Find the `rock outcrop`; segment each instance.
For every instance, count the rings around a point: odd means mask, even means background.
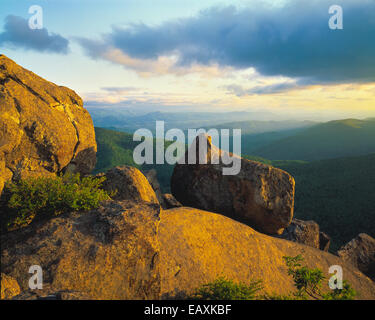
[[[293,219],[290,225],[284,230],[282,234],[277,237],[288,240],[311,246],[312,247],[320,249],[321,245],[320,244],[320,229],[318,224],[314,221],[305,221],[297,219]],[[325,248],[327,247],[327,243],[321,244]]]
[[[105,176],[107,178],[103,183],[103,188],[111,194],[113,194],[111,197],[116,200],[127,200],[142,201],[159,205],[157,197],[154,191],[145,176],[136,168],[129,166],[119,166],[109,170],[105,173],[98,174],[97,177]]]
[[[262,279],[264,288],[263,293],[289,294],[295,290],[292,279],[288,274],[283,257],[301,254],[310,268],[320,268],[324,273],[327,279],[324,283],[323,290],[328,291],[328,280],[331,276],[328,272],[330,266],[339,265],[343,267],[343,275],[359,294],[358,299],[375,299],[375,283],[350,264],[336,256],[308,246],[262,234],[243,224],[221,215],[195,209],[183,207],[162,211],[160,215],[159,233],[160,249],[161,293],[163,298],[182,297],[192,292],[196,288],[223,275],[233,280],[247,283],[252,279],[256,280]]]
[[[15,279],[5,274],[1,273],[0,278],[1,276],[0,283],[0,299],[3,300],[8,300],[13,298],[21,293],[20,287]]]
[[[241,158],[241,171],[236,175],[223,175],[223,168],[227,166],[222,163],[213,165],[211,158],[221,158],[226,152],[219,149],[212,144],[210,137],[206,136],[207,142],[207,164],[188,164],[188,155],[191,149],[199,150],[199,136],[196,141],[185,154],[185,164],[176,164],[171,181],[171,191],[175,198],[183,205],[223,214],[234,219],[245,223],[259,231],[270,234],[281,234],[286,227],[291,223],[293,215],[295,183],[293,177],[284,171],[267,165]],[[200,153],[196,152],[197,160]]]
[[[34,296],[47,296],[65,293],[65,297],[73,296],[94,299],[156,299],[160,296],[159,245],[157,235],[160,207],[142,202],[110,201],[103,204],[99,209],[83,213],[64,214],[45,222],[34,223],[25,228],[1,235],[1,271],[16,279],[22,290],[24,299]],[[28,272],[30,265],[38,265],[42,267],[43,273],[43,290],[39,290],[34,294],[28,290],[28,281],[31,276]]]
[[[291,241],[296,242],[307,245],[312,247],[317,248],[323,251],[328,251],[329,249],[331,239],[328,235],[320,231],[319,225],[314,221],[305,221],[298,219],[293,219],[290,225],[285,229],[281,235],[277,235],[277,237]]]
[[[289,294],[295,290],[292,279],[288,274],[283,257],[302,254],[309,268],[320,268],[329,279],[328,269],[332,265],[341,265],[344,270],[344,276],[359,294],[359,299],[375,299],[375,283],[365,276],[352,265],[333,255],[308,246],[262,234],[243,224],[219,214],[184,207],[160,211],[160,207],[150,203],[130,201],[110,201],[103,204],[101,208],[89,212],[64,214],[44,222],[39,222],[1,236],[2,249],[1,256],[1,271],[16,280],[23,291],[14,299],[155,299],[180,298],[185,297],[198,287],[223,275],[235,281],[248,282],[252,279],[263,281],[263,293]],[[36,264],[43,268],[43,290],[28,290],[28,281],[31,276],[28,272],[29,267]],[[324,289],[328,290],[327,283],[325,282]]]
[[[371,278],[375,281],[375,239],[364,233],[360,233],[357,237],[353,239],[348,243],[339,249],[337,253],[343,260],[353,265],[365,274]]]
[[[87,174],[95,167],[97,148],[92,120],[88,112],[83,107],[82,99],[73,91],[65,87],[58,86],[21,67],[4,55],[0,55],[0,193],[5,182],[11,179],[17,179],[32,175],[50,175],[67,170]]]

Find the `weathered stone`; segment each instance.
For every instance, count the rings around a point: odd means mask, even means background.
[[[108,201],[102,205],[99,209],[88,212],[63,214],[48,221],[34,223],[24,228],[1,235],[1,271],[16,279],[23,291],[28,291],[28,283],[30,276],[28,270],[31,265],[40,265],[43,270],[43,283],[44,291],[36,296],[47,297],[59,292],[76,292],[93,299],[158,299],[160,292],[160,278],[158,258],[159,246],[157,235],[160,207],[152,204],[124,201],[120,202]]]
[[[290,294],[294,289],[292,278],[288,274],[283,257],[302,254],[309,268],[320,268],[329,279],[328,270],[330,265],[339,265],[343,267],[345,277],[358,293],[360,299],[375,299],[375,284],[353,266],[336,256],[307,246],[262,234],[243,224],[221,215],[186,207],[160,211],[160,206],[143,202],[123,201],[107,201],[99,209],[88,212],[63,214],[48,221],[40,221],[18,230],[1,235],[2,250],[1,255],[1,271],[16,279],[22,289],[22,293],[12,298],[20,300],[111,299],[151,299],[185,297],[198,287],[223,275],[235,281],[247,282],[251,279],[263,281],[264,290],[260,293]],[[28,283],[30,275],[27,270],[35,263],[43,268],[43,290],[29,290]],[[328,290],[327,283],[323,283],[323,289]]]
[[[319,235],[319,241],[320,245],[319,246],[320,250],[322,250],[328,252],[330,245],[331,239],[326,233],[322,232],[320,232]]]
[[[31,176],[42,175],[50,175],[68,170],[85,174],[90,172],[95,166],[97,148],[92,120],[88,112],[83,107],[82,99],[73,91],[65,87],[58,86],[21,67],[4,55],[0,55],[0,192],[5,181]]]
[[[219,214],[184,207],[161,211],[160,217],[159,233],[160,251],[161,293],[163,298],[184,297],[202,285],[223,276],[236,281],[248,283],[251,279],[262,280],[263,291],[259,293],[278,294],[289,294],[295,290],[292,278],[288,273],[283,257],[301,254],[309,268],[320,268],[328,280],[323,282],[323,291],[328,292],[329,267],[333,265],[339,265],[343,267],[344,280],[348,281],[358,293],[358,299],[375,299],[375,283],[350,264],[336,256],[314,248],[297,243],[261,234],[249,227]]]
[[[0,295],[0,299],[3,300],[8,300],[13,298],[13,297],[18,295],[21,291],[19,286],[16,280],[13,278],[5,274],[1,273],[0,277],[1,277],[0,289],[1,289]]]
[[[375,281],[375,239],[364,233],[360,233],[357,237],[353,239],[348,243],[339,249],[337,253],[344,260],[352,264],[365,274]]]
[[[303,244],[308,245],[315,248],[320,248],[319,230],[319,225],[314,221],[304,221],[297,219],[293,219],[291,223],[283,232],[279,237],[286,240],[297,242]]]
[[[104,189],[111,193],[116,193],[111,197],[116,200],[127,200],[142,201],[159,205],[159,203],[155,193],[147,179],[138,169],[130,166],[119,166],[109,170],[105,173],[106,174],[102,173],[96,176],[105,176],[106,178],[103,184],[103,189]]]
[[[164,194],[162,195],[163,199],[163,203],[164,205],[163,209],[169,209],[178,207],[182,207],[182,204],[177,201],[172,194]]]
[[[292,220],[293,214],[295,182],[292,176],[282,170],[267,165],[241,158],[241,169],[238,175],[223,175],[223,168],[228,167],[222,163],[213,165],[211,158],[218,159],[227,153],[219,149],[211,143],[211,139],[204,136],[207,141],[207,164],[176,164],[171,181],[171,187],[172,193],[177,200],[185,206],[216,212],[245,223],[264,233],[273,234],[281,234],[284,228],[288,226]],[[196,154],[198,159],[199,141],[198,136],[195,145],[193,144],[185,155],[185,163],[188,163],[188,152],[196,147]]]

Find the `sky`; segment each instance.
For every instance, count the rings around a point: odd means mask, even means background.
[[[101,0],[0,0],[0,52],[24,67],[57,84],[66,86],[76,91],[83,99],[87,107],[127,108],[178,111],[269,111],[275,114],[287,114],[291,117],[335,119],[353,117],[362,118],[375,116],[375,0],[283,0],[277,1],[241,0],[235,1],[203,0]],[[340,5],[343,10],[343,29],[329,29],[330,5]],[[28,11],[32,5],[39,5],[43,11],[43,29],[30,29],[28,20],[34,15]]]

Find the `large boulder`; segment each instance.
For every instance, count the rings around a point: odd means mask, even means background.
[[[82,99],[72,90],[52,83],[23,68],[4,55],[0,55],[0,193],[5,182],[11,179],[17,179],[32,175],[50,175],[67,170],[87,174],[95,167],[97,148],[92,120],[88,112],[83,107]]]
[[[270,234],[281,234],[286,227],[292,222],[294,203],[295,182],[292,176],[285,171],[257,162],[237,157],[241,164],[241,171],[236,175],[223,175],[223,169],[228,166],[221,162],[215,165],[211,159],[220,159],[228,153],[219,149],[211,143],[210,137],[200,135],[185,154],[185,164],[177,164],[174,169],[171,181],[171,191],[175,198],[183,205],[223,214],[229,217],[247,224],[262,232]],[[201,138],[206,139],[207,147],[206,160],[207,164],[198,163],[199,156],[199,142]],[[196,147],[197,164],[188,164],[188,154]]]
[[[68,298],[74,296],[95,299],[156,299],[160,296],[159,247],[157,235],[160,207],[142,202],[134,202],[124,201],[120,202],[108,201],[98,209],[89,212],[64,214],[50,220],[34,223],[25,228],[1,235],[1,271],[16,279],[22,290],[24,299],[40,296],[55,296],[59,293],[60,298]],[[42,267],[43,273],[43,290],[34,290],[31,294],[27,284],[31,276],[28,272],[31,265],[38,265]]]
[[[358,299],[375,299],[375,283],[359,271],[355,267],[336,256],[312,247],[262,234],[243,224],[221,215],[196,209],[183,207],[162,211],[160,215],[159,233],[160,249],[161,293],[163,298],[184,297],[202,285],[223,276],[233,280],[247,283],[251,280],[262,280],[263,293],[289,294],[295,290],[292,278],[288,273],[283,257],[301,254],[309,268],[320,268],[326,277],[322,289],[328,292],[328,279],[333,275],[328,273],[330,265],[339,265],[343,267],[343,276],[353,287],[358,293]]]
[[[330,241],[330,237],[325,233],[320,231],[319,225],[314,221],[305,221],[298,219],[293,219],[290,225],[285,229],[281,235],[276,235],[276,237],[303,244],[325,251],[329,251]]]
[[[107,201],[99,209],[86,212],[63,214],[48,221],[39,221],[24,228],[1,235],[1,272],[16,280],[23,291],[13,299],[149,299],[185,297],[198,287],[221,276],[225,276],[235,281],[248,282],[252,279],[263,281],[264,293],[289,294],[295,290],[292,279],[288,272],[282,257],[302,254],[309,268],[320,268],[329,279],[328,268],[332,265],[341,265],[344,270],[344,279],[348,280],[359,293],[360,299],[375,299],[375,284],[353,266],[338,257],[311,247],[258,233],[250,227],[219,214],[184,207],[161,211],[159,206],[141,201]],[[43,272],[43,290],[30,290],[27,285],[31,276],[28,272],[30,265],[41,265]],[[328,290],[326,281],[323,289]]]
[[[375,239],[364,233],[360,233],[357,237],[353,239],[348,243],[339,249],[337,253],[344,260],[352,264],[364,273],[375,281]]]
[[[315,248],[320,248],[320,236],[319,225],[314,221],[305,221],[297,219],[293,219],[291,223],[283,232],[279,237],[287,240],[297,242],[303,244],[308,245]]]
[[[158,199],[152,187],[146,177],[142,173],[141,171],[134,167],[128,166],[119,166],[113,168],[109,170],[105,173],[101,173],[96,176],[99,177],[105,176],[106,179],[103,183],[103,188],[111,194],[112,199],[119,200],[129,200],[142,201],[159,205]]]

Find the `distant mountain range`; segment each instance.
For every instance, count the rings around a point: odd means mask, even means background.
[[[141,113],[131,110],[113,110],[93,108],[89,110],[94,122],[95,127],[111,128],[120,131],[131,133],[140,128],[144,128],[155,131],[155,121],[164,121],[166,129],[178,128],[184,130],[191,128],[203,128],[207,127],[211,128],[226,123],[242,121],[268,121],[276,116],[268,112],[158,112]]]
[[[203,128],[207,130],[211,128],[219,129],[242,129],[242,154],[250,154],[273,160],[304,160],[308,161],[352,156],[365,155],[375,151],[375,119],[358,120],[354,119],[338,120],[322,123],[310,121],[288,120],[281,121],[267,120],[252,120],[256,113],[246,112],[215,113],[203,112],[178,112],[174,113],[160,112],[154,112],[143,114],[139,114],[134,111],[126,110],[112,114],[106,110],[96,109],[92,114],[95,126],[130,133],[140,128],[145,128],[155,132],[155,121],[164,121],[166,131],[175,127],[186,131],[191,128]],[[267,112],[263,116],[267,116]]]
[[[275,141],[251,151],[252,154],[272,160],[315,160],[364,155],[375,152],[375,119],[358,120],[356,119],[347,119],[322,123],[300,131],[295,134]],[[243,153],[249,153],[249,150],[244,149]],[[249,142],[244,141],[245,145]]]
[[[226,122],[215,126],[215,129],[219,130],[222,129],[241,129],[242,135],[252,135],[266,133],[273,133],[291,130],[296,130],[309,128],[319,123],[312,121],[285,120],[281,121],[276,121],[268,120],[270,121],[249,120],[251,121],[246,121]],[[209,127],[205,128],[209,130]]]

